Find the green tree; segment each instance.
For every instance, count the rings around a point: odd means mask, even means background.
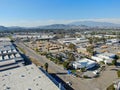
[[[91,45],[86,48],[87,49],[87,53],[88,51],[92,56],[94,53],[94,47],[95,46]]]
[[[45,63],[44,66],[47,73],[48,71],[48,65],[49,67],[48,63]]]
[[[49,53],[50,50],[50,44],[48,42],[47,49]]]
[[[117,65],[117,61],[119,58],[119,56],[117,55],[115,55],[115,60],[114,60],[111,62],[115,65]]]
[[[93,44],[93,38],[91,37],[92,38],[88,38],[90,44]]]
[[[62,61],[62,56],[60,55],[61,56],[56,56],[56,58],[60,61]]]
[[[81,72],[85,72],[86,70],[85,66],[84,68],[81,68]]]
[[[64,62],[63,65],[64,68],[67,69],[69,68],[69,62]]]
[[[118,41],[120,41],[120,33],[118,33],[117,36]]]
[[[101,38],[104,44],[106,43],[106,39],[103,34],[102,38]]]
[[[69,56],[68,60],[70,61],[68,62],[75,61],[75,59],[74,54],[70,53]]]
[[[70,43],[71,44],[67,47],[69,48],[73,51],[76,51],[76,46],[74,44]]]

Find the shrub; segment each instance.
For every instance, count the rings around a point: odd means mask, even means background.
[[[108,66],[114,65],[113,61],[112,63],[107,63]]]
[[[76,73],[76,70],[71,70],[72,73]]]
[[[63,65],[64,68],[67,69],[69,68],[69,62],[64,62]]]
[[[81,72],[85,72],[87,70],[85,68],[81,68]]]
[[[113,84],[109,86],[106,90],[115,90],[114,85],[115,84]]]
[[[100,61],[100,64],[105,64],[105,62],[104,61]]]
[[[48,52],[42,52],[39,54],[44,55],[48,54],[46,53]]]
[[[113,60],[112,63],[114,65],[118,64],[117,63],[117,60]]]
[[[120,77],[120,70],[118,71],[117,72],[118,77]]]
[[[86,75],[84,75],[83,78],[91,78]]]

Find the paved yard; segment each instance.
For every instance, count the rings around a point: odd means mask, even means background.
[[[111,66],[107,68],[102,74],[99,78],[91,80],[92,85],[97,87],[96,88],[95,90],[102,90],[106,90],[106,86],[107,88],[111,83],[112,85],[113,81],[117,79],[117,74],[115,70],[111,70],[115,68],[114,66]],[[99,89],[97,89],[97,88],[98,88]]]

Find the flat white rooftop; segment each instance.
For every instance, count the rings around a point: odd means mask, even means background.
[[[59,90],[59,89],[46,75],[33,64],[31,65],[25,66],[18,68],[13,69],[1,72],[0,73],[0,90]]]
[[[89,59],[85,58],[82,59],[76,62],[82,65],[88,65],[96,62]]]
[[[64,38],[57,40],[61,43],[71,43],[75,44],[80,43],[84,43],[88,42],[88,39],[84,38]]]
[[[10,38],[6,37],[2,37],[1,36],[0,41],[11,41]]]
[[[5,41],[0,41],[0,51],[4,51],[7,50],[15,49],[15,48],[12,44],[11,42]]]
[[[0,71],[7,70],[8,69],[15,68],[16,65],[16,67],[19,66],[24,65],[24,58],[22,58],[22,57],[18,51],[16,49],[12,43],[8,40],[6,39],[8,38],[3,39],[5,38],[0,38]]]
[[[35,34],[37,35],[33,34],[35,35],[14,35],[14,38],[27,38],[27,37],[31,38],[34,37],[32,38],[45,39],[52,38],[56,35],[52,35],[42,34]]]

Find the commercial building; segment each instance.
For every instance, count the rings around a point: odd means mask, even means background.
[[[1,37],[0,40],[0,42],[4,41],[5,43],[5,41],[10,42],[11,41],[10,38],[6,37]]]
[[[9,39],[5,38],[1,38],[3,39],[0,39],[0,71],[2,71],[13,68],[23,66],[24,64],[24,60],[20,54],[16,49],[12,43],[11,43]]]
[[[103,59],[99,57],[95,56],[91,56],[91,59],[96,61],[99,62],[103,61]]]
[[[79,69],[84,68],[89,69],[94,67],[98,64],[96,62],[86,58],[84,58],[78,61],[76,61],[73,63],[73,67],[76,69]]]
[[[40,67],[39,68],[33,64],[27,65],[25,67],[24,63],[24,60],[20,54],[15,47],[9,40],[7,41],[3,39],[4,40],[0,40],[0,90],[65,90],[65,88],[58,82],[45,71]]]
[[[66,90],[60,85],[58,86],[54,83],[52,81],[44,72],[33,64],[32,64],[30,65],[29,65],[13,69],[1,72],[0,73],[0,90]]]
[[[82,44],[80,43],[84,44],[82,43],[87,43],[89,40],[85,38],[64,38],[62,39],[58,39],[59,43],[63,44],[67,44],[71,43],[77,45],[78,44]]]
[[[118,39],[108,39],[106,43],[108,45],[110,45],[115,44],[120,42]]]
[[[105,52],[105,53],[96,54],[96,55],[91,57],[91,59],[92,59],[98,62],[102,61],[106,63],[104,64],[111,63],[112,63],[113,59],[114,61],[116,56],[115,54]]]
[[[13,38],[22,38],[27,39],[28,38],[41,39],[51,39],[55,37],[55,35],[43,34],[34,34],[32,35],[14,35]]]

